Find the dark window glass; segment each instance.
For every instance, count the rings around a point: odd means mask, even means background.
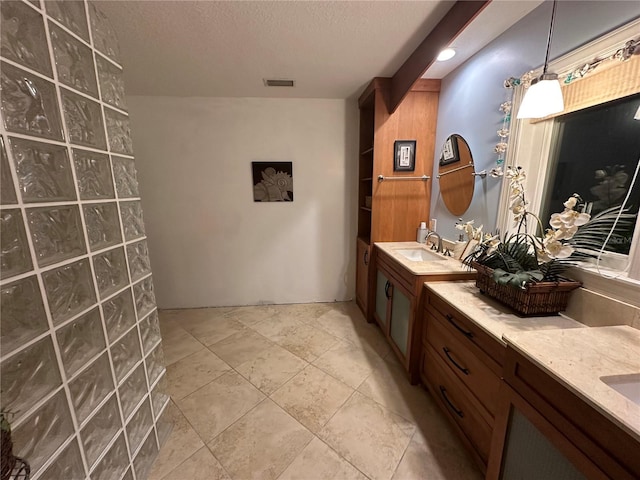
[[[630,96],[559,117],[556,121],[548,182],[542,206],[541,218],[546,229],[551,212],[560,212],[564,209],[563,204],[573,193],[579,193],[591,211],[592,216],[608,208],[621,205],[630,187],[634,172],[640,159],[640,94]],[[637,213],[640,202],[640,174],[625,205],[631,213]],[[609,246],[617,252],[628,254],[632,238],[633,232],[629,232],[624,241]]]

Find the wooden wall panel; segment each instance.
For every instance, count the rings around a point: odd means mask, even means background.
[[[403,176],[433,176],[433,160],[435,148],[435,136],[438,102],[439,81],[424,81],[416,85],[416,90],[409,92],[401,104],[393,114],[388,114],[383,95],[376,96],[376,103],[374,155],[375,175],[380,175],[396,177]],[[425,182],[419,180],[375,182],[373,188],[373,200],[372,241],[414,241],[419,221],[428,221],[429,216],[432,179]],[[394,144],[395,140],[416,140],[416,159],[414,172],[394,172]]]

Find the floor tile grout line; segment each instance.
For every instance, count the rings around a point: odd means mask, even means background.
[[[307,447],[317,436],[302,424],[301,425],[311,433],[311,437],[294,457],[287,464],[277,475],[274,480],[278,480],[289,467],[302,453]],[[287,411],[286,413],[291,416]],[[297,421],[293,416],[292,418]]]
[[[256,386],[252,383],[234,367],[213,351],[207,346],[203,344],[197,338],[192,336],[194,338],[206,349],[218,358],[228,366],[230,370],[232,370],[239,375],[248,382],[255,388],[268,398],[270,396],[266,394]],[[229,372],[229,369],[220,375],[188,394],[180,398],[172,399],[177,406],[176,402],[184,399],[200,390]],[[190,356],[200,352],[202,349],[191,353],[169,364],[165,366],[168,367],[188,358]],[[265,338],[270,341],[273,345],[270,346],[270,347],[274,345],[284,349],[284,347],[281,347],[267,338],[263,336]],[[307,363],[306,367],[311,363],[303,359],[300,359]],[[301,372],[297,372],[292,378],[296,376],[296,375]],[[224,341],[227,337],[219,341]],[[246,361],[242,364],[247,363]],[[288,379],[287,382],[290,380],[292,379]],[[277,388],[279,389],[282,385]],[[242,365],[241,363],[238,367]],[[163,341],[165,340],[163,337]],[[212,344],[212,346],[216,344]],[[215,342],[218,343],[220,342]]]
[[[338,457],[346,462],[354,468],[364,476],[365,478],[369,479],[371,478],[350,461],[341,454],[334,448],[321,438],[320,437],[316,435],[316,437],[319,440],[338,456]]]
[[[353,391],[345,401],[340,405],[326,422],[322,426],[318,434],[314,434],[318,439],[326,445],[333,451],[342,459],[352,466],[358,471],[363,474],[365,478],[370,479],[370,477],[363,472],[350,461],[329,444],[325,440],[319,436],[320,431],[322,431],[331,421],[335,416],[351,399],[356,393],[360,393],[354,388]]]
[[[180,401],[184,400],[188,397],[214,382],[219,379],[226,374],[231,372],[233,369],[231,368],[229,369],[224,371],[219,375],[191,392],[179,398],[177,398],[171,397],[174,402],[177,406],[177,402]]]
[[[244,418],[248,414],[254,410],[266,400],[270,400],[268,396],[264,396],[264,397],[243,414],[237,419],[218,433],[214,437],[207,441],[206,441],[201,437],[207,448],[211,442],[212,444],[216,439],[222,435],[233,426]],[[212,453],[213,455],[213,450]]]
[[[369,376],[369,375],[359,383],[357,387],[351,387],[353,386],[347,384],[342,380],[337,377],[331,373],[325,370],[321,367],[315,364],[315,361],[322,357],[319,357],[311,364],[320,370],[324,373],[330,376],[334,379],[346,385],[350,388],[351,388],[355,391],[359,390],[358,389],[364,382]]]
[[[418,426],[416,424],[416,427],[413,433],[410,437],[409,440],[398,461],[391,476],[391,480],[393,478],[397,472],[399,467],[408,451],[409,447],[410,446],[412,441],[418,430]]]
[[[269,396],[269,395],[265,395],[265,397],[235,421],[220,432],[214,437],[208,441],[204,438],[201,435],[198,431],[193,425],[187,416],[180,408],[176,402],[172,399],[171,399],[175,406],[180,412],[187,421],[192,429],[197,434],[199,439],[203,442],[205,446],[221,465],[227,474],[229,473],[224,466],[216,456],[209,446],[213,441],[238,422],[248,414],[268,399],[300,425],[312,434],[312,438],[305,445],[296,456],[287,465],[280,473],[276,479],[280,477],[293,461],[297,458],[313,439],[314,436],[319,440],[325,444],[330,448],[342,459],[351,465],[355,468],[367,478],[370,478],[343,456],[324,441],[319,435],[312,431],[307,427],[303,424],[283,407],[274,400]],[[321,427],[319,431],[323,429],[331,420],[344,406],[356,393],[361,393],[351,387],[348,387],[353,390],[347,398],[342,402],[331,416]],[[278,389],[282,388],[285,384],[290,382],[293,378],[301,372],[297,374],[282,385]],[[239,375],[242,375],[234,369],[236,368],[231,367],[232,370]],[[170,473],[171,472],[167,472],[160,480]],[[304,368],[306,369],[311,364],[309,364]],[[216,380],[213,380],[206,385],[211,383]],[[257,389],[262,393],[265,394],[261,390]],[[200,449],[193,453],[197,453]],[[187,460],[185,459],[181,464]],[[230,474],[229,476],[233,478]],[[258,388],[254,386],[256,389]],[[414,432],[415,435],[415,429]]]
[[[272,341],[282,348],[288,351],[299,358],[300,358],[308,363],[311,363],[316,360],[325,353],[335,346],[335,343],[322,352],[321,354],[316,356],[313,361],[310,361],[287,348],[286,346],[282,345],[277,341]],[[326,332],[321,332],[327,334],[331,336],[337,340],[335,341],[339,341],[340,339]],[[248,327],[259,333],[261,333],[251,327]],[[305,325],[309,326],[307,324],[303,324],[301,325]],[[313,328],[315,327],[310,327]],[[286,335],[285,338],[287,337]]]
[[[369,400],[373,401],[379,405],[392,413],[388,408],[376,402],[360,392],[356,388],[344,403],[343,403],[323,426],[322,429],[326,427],[337,413],[349,402],[354,395],[359,394]],[[418,426],[410,422],[415,426],[414,430],[412,434],[409,438],[409,441],[404,449],[402,454],[398,462],[394,468],[394,471],[390,478],[392,478],[406,452],[411,441],[417,430]],[[371,478],[363,472],[357,467],[351,463],[348,459],[343,456],[338,452],[330,445],[324,441],[321,437],[317,437],[333,450],[342,458],[350,464],[352,465],[367,478]]]
[[[206,447],[206,444],[192,425],[189,420],[179,408],[170,396],[169,403],[174,405],[174,406],[184,418],[187,422],[192,430],[195,432],[199,439],[204,445],[200,447],[190,456],[175,467],[162,475],[158,480],[163,480],[170,473],[180,466],[190,458],[196,453],[204,447]],[[168,405],[167,405],[162,413],[172,406]],[[168,438],[166,442],[168,444]]]
[[[318,434],[328,425],[335,416],[351,399],[355,395],[357,391],[354,388],[354,390],[336,410],[322,426],[319,430]],[[319,438],[324,441],[319,435],[318,436]]]
[[[270,398],[287,385],[294,380],[295,376],[296,377],[306,370],[310,366],[312,366],[312,363],[307,362],[309,363],[299,372],[281,385],[269,395],[269,399]]]
[[[263,402],[265,398],[269,398],[269,397],[243,377],[236,371],[234,367],[225,362],[230,368],[221,375],[195,390],[181,399],[179,400],[183,400],[200,390],[214,382],[223,376],[232,372],[240,376],[246,381],[254,388],[260,392],[264,397],[255,405],[251,409],[246,412],[234,422],[216,435],[214,438],[209,441],[210,442],[219,435],[246,415],[249,411],[253,410],[256,406]],[[171,396],[171,400],[185,418],[196,433],[205,444],[208,444],[193,425],[187,416],[175,400]]]
[[[261,389],[256,385],[248,378],[240,372],[237,368],[238,368],[252,361],[253,360],[249,360],[240,365],[236,368],[232,367],[233,370],[244,379],[266,396],[267,398],[271,398],[271,394],[273,394],[274,393],[300,373],[307,368],[310,363],[305,360],[299,357],[295,357],[305,362],[306,364],[304,367],[295,373],[284,382],[281,384],[270,394],[268,394]],[[281,348],[286,351],[287,350],[282,347],[275,345]],[[287,351],[289,353],[293,354]]]
[[[373,401],[387,410],[413,424],[418,428],[418,419],[413,419],[407,418],[404,414],[382,403],[378,399],[374,398],[359,390],[365,383],[370,378],[376,373],[374,369],[363,381],[355,390],[359,392],[360,394]],[[412,387],[421,388],[418,383],[417,385],[412,385]]]
[[[173,400],[177,407],[178,406],[177,402],[180,401],[184,400],[188,397],[192,395],[206,387],[212,383],[218,380],[225,375],[231,373],[231,372],[235,373],[239,375],[235,370],[235,369],[228,364],[227,364],[230,368],[230,369],[225,371],[220,375],[203,385],[197,388],[197,389],[181,398],[177,399],[178,398],[174,399],[172,396],[172,402]]]
[[[325,334],[329,335],[339,341],[341,340],[349,343],[364,350],[369,350],[380,358],[384,359],[384,357],[377,352],[373,348],[368,346],[364,344],[360,347],[348,338],[337,335],[334,333],[322,328],[320,328],[307,322],[301,321],[295,318],[293,319],[300,323],[298,326],[306,325]],[[276,313],[268,316],[268,317],[261,320],[252,325],[242,324],[247,328],[252,330],[256,333],[264,337],[268,340],[286,349],[287,348],[279,344],[279,343],[264,335],[254,328],[257,325],[271,319],[275,316],[280,315]],[[184,327],[178,322],[176,322],[178,326],[189,334],[202,344],[207,348],[209,348],[219,342],[216,342],[210,345],[206,345],[195,336],[191,331]],[[331,349],[335,345],[332,345],[322,353],[319,357]],[[205,307],[208,308],[227,308],[225,307]],[[289,350],[292,354],[299,356],[296,353]],[[305,358],[299,357],[306,361],[309,362]],[[225,337],[225,339],[221,339],[220,341],[224,340],[229,337]],[[189,310],[187,309],[179,309],[182,310]],[[175,309],[171,311],[176,311]],[[232,336],[232,334],[228,336]],[[242,323],[241,321],[238,322]]]
[[[205,348],[223,362],[229,369],[207,383],[182,398],[183,399],[203,388],[222,376],[233,371],[259,391],[264,397],[251,408],[230,425],[220,432],[208,442],[200,435],[191,422],[177,404],[178,399],[172,397],[171,400],[204,445],[221,466],[224,471],[228,474],[230,474],[211,450],[208,444],[210,443],[263,403],[268,399],[311,434],[311,438],[300,451],[283,469],[276,478],[279,478],[299,456],[306,447],[312,442],[314,437],[319,440],[337,454],[340,459],[346,462],[367,478],[368,476],[345,458],[332,447],[325,442],[320,436],[312,431],[298,420],[283,407],[276,402],[271,397],[278,391],[287,385],[297,376],[305,370],[311,365],[330,377],[335,380],[348,387],[352,390],[348,397],[340,405],[323,425],[319,428],[318,433],[325,427],[344,406],[349,401],[353,398],[356,392],[388,411],[403,418],[414,426],[414,430],[394,470],[395,473],[417,431],[417,424],[412,420],[407,419],[374,399],[364,394],[358,390],[362,385],[366,381],[375,373],[375,368],[371,368],[371,371],[355,389],[313,363],[333,348],[335,344],[330,347],[312,361],[309,361],[295,354],[277,342],[262,334],[251,326],[242,324],[264,338],[273,346],[277,346],[299,358],[305,362],[305,366],[279,386],[271,394],[267,394],[261,390],[236,369],[251,360],[244,362],[236,367],[231,366],[225,360],[209,348],[215,344],[207,346],[197,337],[188,330],[181,326],[179,322],[175,322],[176,326],[193,338]],[[333,333],[327,331],[316,327],[303,321],[302,324],[308,325],[339,340],[343,340],[353,345],[358,346],[355,343],[347,338],[337,336]],[[202,351],[202,348],[172,363],[172,365],[185,359]],[[372,348],[368,349],[383,361],[389,352],[384,357]],[[187,461],[194,455],[201,450],[201,446],[187,458],[180,463],[180,465]],[[179,465],[166,474],[161,478],[165,478],[172,471],[179,467]],[[224,341],[227,337],[219,341]],[[271,316],[264,320],[268,320]]]
[[[232,423],[225,428],[208,441],[198,432],[189,419],[175,402],[174,403],[181,413],[212,455],[216,458],[227,474],[229,474],[228,470],[224,466],[224,465],[211,449],[209,445],[217,438],[224,434],[228,430],[242,420],[248,414],[253,411],[266,401],[272,402],[276,407],[280,409],[294,421],[312,435],[311,439],[300,451],[300,452],[313,440],[313,436],[317,436],[310,430],[282,407],[268,396],[258,389],[264,396],[263,398]],[[278,476],[280,476],[289,465],[288,464]],[[229,475],[231,479],[234,476]]]
[[[229,471],[223,464],[220,460],[206,443],[205,442],[204,446],[207,450],[218,463],[222,469],[227,475],[230,479],[234,478]]]
[[[261,392],[268,397],[269,397],[278,390],[291,380],[310,365],[313,363],[289,350],[285,347],[272,340],[267,337],[265,337],[273,343],[269,348],[276,346],[284,350],[297,358],[301,360],[306,364],[303,369],[297,372],[289,378],[282,384],[277,387],[275,391],[268,394],[263,391],[248,378],[239,371],[238,368],[247,363],[251,361],[250,359],[244,362],[236,367],[232,366],[208,347],[215,345],[214,343],[209,346],[204,345],[198,338],[192,335],[195,339],[209,351],[227,365],[231,369],[233,370],[239,375],[250,383]],[[194,393],[205,386],[219,378],[227,372],[225,371],[220,375],[213,379],[211,381],[186,395],[176,400],[181,400],[185,398]],[[193,355],[199,353],[202,349],[191,353],[173,362],[167,366],[173,365],[184,360]],[[336,378],[339,382],[344,384],[345,383]],[[333,347],[329,347],[325,352],[331,349]],[[260,335],[265,336],[257,332],[255,332]],[[313,361],[317,360],[318,356]],[[219,340],[224,341],[225,339]]]
[[[294,353],[265,336],[251,327],[247,327],[252,330],[257,334],[261,336],[274,345],[276,345],[288,351],[309,364],[304,368],[306,369],[308,365],[313,365],[317,368],[341,383],[357,391],[364,382],[373,374],[375,369],[369,365],[373,370],[362,380],[358,386],[354,388],[350,385],[348,385],[343,381],[315,364],[316,361],[333,348],[336,346],[334,345],[329,347],[326,351],[311,362],[303,358],[298,356]],[[235,334],[230,335],[227,337],[215,343],[208,346],[204,344],[196,337],[191,334],[188,330],[184,329],[184,327],[180,327],[191,337],[193,338],[205,348],[206,348],[223,361],[235,371],[239,375],[250,383],[262,393],[265,394],[247,378],[238,371],[237,368],[232,366],[221,357],[209,348],[227,339]],[[270,398],[273,393],[283,387],[287,383],[300,373],[300,371],[286,382],[278,387],[275,391],[268,395],[266,393],[265,395]],[[168,366],[172,365],[179,362],[192,355],[199,352],[199,351],[188,354],[172,363],[167,365]],[[328,332],[324,332],[330,335],[339,340],[343,340],[357,347],[355,344],[347,339],[340,338]],[[207,384],[200,387],[184,397],[180,398],[183,399],[194,393],[210,383],[209,381]],[[372,350],[372,353],[376,354],[380,359],[384,360],[384,358]],[[271,316],[261,321],[267,320],[273,316]],[[215,378],[219,378],[223,375],[221,375]],[[243,362],[243,364],[248,362],[249,360],[247,362]],[[238,365],[239,368],[242,365]],[[211,380],[215,382],[215,379]]]

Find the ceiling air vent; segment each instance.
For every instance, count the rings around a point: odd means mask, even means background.
[[[265,86],[270,87],[293,87],[295,86],[295,82],[294,80],[272,79],[263,79],[264,83]]]

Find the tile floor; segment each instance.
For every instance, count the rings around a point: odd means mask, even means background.
[[[153,467],[150,480],[281,479],[375,479],[450,479],[473,480],[482,478],[425,389],[411,386],[378,328],[368,324],[354,303],[315,304],[176,310],[161,311],[160,318],[167,368],[168,389],[172,399],[168,407],[175,426]]]

